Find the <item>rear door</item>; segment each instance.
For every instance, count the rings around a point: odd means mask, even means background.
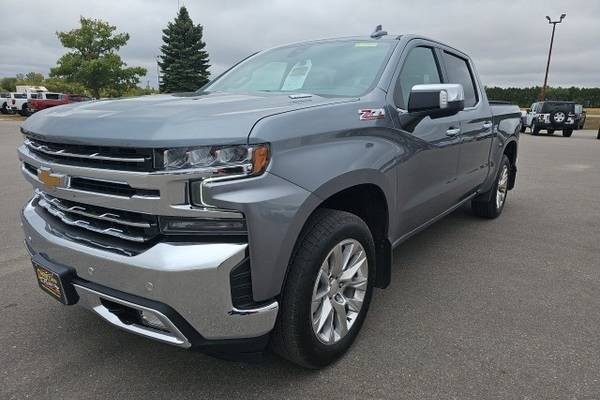
[[[439,215],[456,203],[456,177],[459,153],[458,118],[454,116],[435,118],[426,117],[417,118],[406,111],[410,92],[413,86],[420,84],[429,84],[442,83],[442,69],[438,51],[429,41],[415,40],[405,49],[392,93],[394,105],[398,112],[394,116],[398,136],[405,141],[411,155],[398,165],[398,194],[399,224],[402,228],[401,236],[407,233]]]
[[[460,123],[460,154],[457,174],[458,184],[463,196],[469,195],[485,181],[490,167],[489,157],[494,134],[491,109],[487,100],[479,85],[473,67],[468,58],[458,53],[444,50],[443,54],[447,83],[462,84],[465,95],[465,109],[458,113],[457,117]]]

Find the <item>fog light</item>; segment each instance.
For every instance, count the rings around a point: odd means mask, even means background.
[[[237,218],[208,219],[202,218],[184,218],[160,217],[160,221],[161,231],[166,234],[217,234],[243,235],[247,233],[245,219]]]
[[[170,331],[167,327],[154,313],[149,311],[143,310],[141,313],[141,321],[143,325],[156,329],[166,331]]]

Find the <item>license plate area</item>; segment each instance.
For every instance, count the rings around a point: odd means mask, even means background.
[[[75,304],[78,300],[78,296],[72,283],[72,281],[75,275],[73,270],[66,267],[55,265],[49,265],[49,263],[43,263],[36,259],[32,259],[32,263],[33,267],[39,287],[46,293],[56,300],[67,305]]]

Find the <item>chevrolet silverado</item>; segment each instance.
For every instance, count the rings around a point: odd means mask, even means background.
[[[520,114],[517,106],[489,102],[472,60],[464,53],[443,43],[414,35],[391,36],[380,30],[370,36],[323,40],[286,45],[257,53],[239,63],[196,92],[87,102],[59,106],[34,114],[21,126],[25,142],[17,149],[24,177],[34,186],[34,194],[21,211],[26,243],[39,287],[63,304],[83,306],[112,325],[147,338],[224,357],[249,357],[268,348],[303,367],[317,368],[330,364],[349,349],[365,319],[374,288],[385,288],[390,282],[393,249],[421,230],[468,202],[476,216],[492,219],[501,215],[516,178]]]

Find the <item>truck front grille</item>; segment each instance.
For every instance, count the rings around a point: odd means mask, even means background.
[[[105,181],[89,178],[74,177],[70,179],[69,187],[74,189],[96,193],[100,193],[125,197],[139,196],[148,197],[160,197],[160,191],[156,190],[141,189],[133,188],[125,183]]]
[[[157,217],[140,213],[116,210],[79,203],[54,197],[42,192],[38,192],[38,206],[44,210],[50,217],[66,225],[99,234],[132,242],[143,243],[150,241],[159,235],[159,231]]]
[[[61,144],[44,141],[27,137],[24,143],[27,148],[41,159],[62,164],[96,168],[121,170],[136,171],[153,171],[153,150],[149,148],[136,148],[65,144]]]

